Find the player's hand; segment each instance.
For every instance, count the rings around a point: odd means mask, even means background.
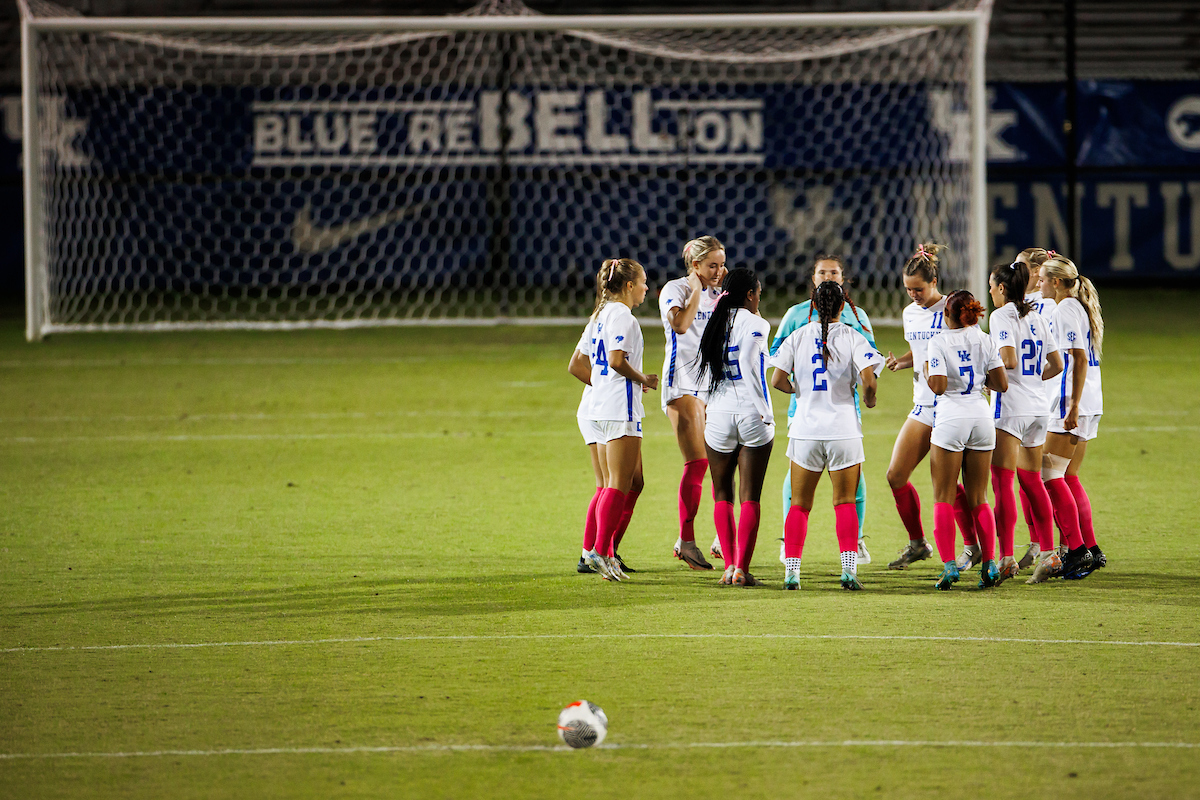
[[[692,272],[687,277],[687,284],[689,288],[689,298],[693,292],[694,293],[703,291],[704,287],[703,283],[698,273]]]
[[[657,374],[648,374],[644,376],[646,379],[642,386],[648,390],[653,390],[658,388],[659,379]]]
[[[894,355],[892,351],[889,351],[885,360],[885,367],[894,373],[900,369],[898,360]]]
[[[646,385],[642,383],[642,390],[643,394],[648,393],[650,392],[650,388]]]
[[[1078,427],[1079,408],[1078,405],[1072,405],[1063,421],[1063,426],[1064,430],[1069,431],[1073,430]]]

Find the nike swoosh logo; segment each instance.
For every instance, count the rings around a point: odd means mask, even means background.
[[[399,221],[422,210],[429,203],[421,202],[384,212],[361,219],[328,226],[317,226],[313,224],[311,214],[311,204],[306,204],[296,215],[292,232],[293,243],[297,251],[304,253],[314,253],[330,250]]]

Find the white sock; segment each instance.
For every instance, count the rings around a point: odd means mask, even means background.
[[[843,572],[847,573],[851,575],[856,575],[857,571],[857,550],[850,551],[841,551],[840,555]]]
[[[801,558],[785,558],[785,569],[798,572],[801,567]]]

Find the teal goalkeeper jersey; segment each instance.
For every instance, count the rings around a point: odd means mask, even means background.
[[[783,342],[790,335],[810,322],[817,322],[816,314],[810,314],[811,301],[806,301],[790,308],[781,321],[769,352],[774,356]],[[857,317],[848,302],[842,310],[839,321],[848,325],[863,335],[873,347],[877,347],[868,316],[862,309],[857,309]],[[788,419],[794,415],[797,404],[794,393],[788,408]],[[855,388],[855,407],[859,411],[857,387]]]

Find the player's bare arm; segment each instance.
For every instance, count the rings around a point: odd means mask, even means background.
[[[575,349],[572,354],[568,367],[568,372],[573,376],[586,385],[591,385],[591,374],[592,366],[589,358],[584,354]]]
[[[621,350],[613,350],[610,355],[610,367],[623,377],[640,384],[650,389],[658,389],[658,376],[654,374],[643,374],[628,363],[625,352]]]

